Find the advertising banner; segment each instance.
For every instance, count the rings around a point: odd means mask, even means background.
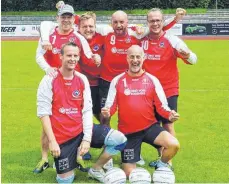
[[[183,35],[229,35],[229,23],[215,23],[213,24],[183,24]]]
[[[37,36],[39,36],[39,29],[40,25],[1,25],[1,36],[4,37],[9,37],[7,36],[11,37],[15,36],[20,37],[20,36],[24,37],[28,36],[29,37],[34,36],[32,37]]]
[[[1,25],[1,36],[4,37],[34,37],[39,36],[39,31],[40,25]],[[175,24],[173,27],[166,31],[173,35],[182,35],[182,24]],[[136,24],[130,24],[129,27],[134,26],[136,26]],[[138,24],[138,26],[142,26],[145,27],[145,25],[141,24],[142,25]]]

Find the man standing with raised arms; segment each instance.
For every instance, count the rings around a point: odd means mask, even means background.
[[[163,14],[161,10],[157,8],[152,8],[147,15],[147,20],[149,29],[149,33],[146,37],[142,39],[142,47],[145,53],[146,60],[145,61],[143,67],[147,72],[153,75],[158,78],[165,92],[169,107],[173,110],[177,111],[177,103],[179,92],[179,74],[177,64],[177,59],[180,58],[187,64],[191,65],[197,63],[197,57],[186,45],[181,39],[176,36],[171,35],[163,31],[163,25],[164,19]],[[162,122],[163,127],[170,133],[175,137],[174,123],[163,117],[157,115],[157,119]],[[150,163],[151,168],[157,166],[157,161],[156,161]]]

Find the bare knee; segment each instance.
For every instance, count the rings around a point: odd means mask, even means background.
[[[176,152],[180,149],[180,145],[178,140],[174,137],[175,138],[171,139],[170,140],[168,143],[168,148],[172,149]]]

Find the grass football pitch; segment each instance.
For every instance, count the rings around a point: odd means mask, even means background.
[[[225,40],[219,41],[197,41],[191,40],[186,42],[189,46],[198,56],[198,63],[194,66],[186,65],[179,59],[180,79],[180,92],[178,110],[181,116],[180,120],[175,123],[176,132],[181,145],[181,149],[176,156],[173,161],[177,183],[224,183],[229,182],[229,93],[229,42]],[[54,183],[56,174],[54,169],[50,168],[41,174],[33,174],[32,171],[36,165],[40,158],[40,144],[41,124],[39,120],[36,116],[36,91],[39,83],[44,74],[35,62],[35,53],[37,45],[37,41],[3,41],[2,45],[2,138],[1,171],[3,183]],[[148,167],[148,163],[156,158],[157,154],[155,149],[143,143],[142,150],[142,154],[146,162],[145,168],[151,173],[155,170]],[[95,183],[95,181],[87,179],[87,174],[76,171],[75,183]],[[92,162],[87,162],[89,167],[99,155],[100,150],[91,149],[93,158]],[[112,126],[117,127],[117,118],[115,115],[112,120]],[[116,166],[119,166],[120,160],[119,154],[114,160]],[[53,161],[50,155],[49,159],[51,166]]]

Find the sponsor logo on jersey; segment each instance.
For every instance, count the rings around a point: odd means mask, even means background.
[[[94,44],[93,51],[98,51],[100,47],[98,47],[100,46],[96,44],[95,46]]]
[[[74,90],[76,91],[73,91],[72,95],[74,98],[78,98],[80,94],[80,91],[78,90]]]
[[[160,42],[159,45],[159,47],[163,48],[164,46],[164,42]]]
[[[127,96],[129,96],[131,93],[130,88],[129,90],[128,88],[124,90],[124,94]]]
[[[77,114],[78,112],[78,108],[70,108],[72,107],[68,108],[61,107],[59,110],[60,113],[63,114]]]
[[[112,53],[123,54],[127,54],[127,49],[117,49],[116,47],[112,47],[111,51]]]
[[[113,53],[117,53],[117,51],[116,47],[112,47],[111,52]]]
[[[146,93],[146,89],[130,89],[132,90],[128,89],[126,89],[125,88],[124,93],[126,96],[133,95],[145,95]]]
[[[74,42],[75,40],[75,38],[74,37],[70,37],[69,40],[69,42]]]
[[[53,54],[57,54],[60,53],[60,49],[56,48],[53,48],[52,51]]]
[[[132,89],[127,88],[124,90],[124,94],[127,96],[132,95],[145,95],[146,93],[146,89]]]
[[[65,108],[61,107],[59,110],[59,111],[61,114],[65,114]]]
[[[145,58],[149,60],[160,60],[160,55],[159,55],[145,54]]]

